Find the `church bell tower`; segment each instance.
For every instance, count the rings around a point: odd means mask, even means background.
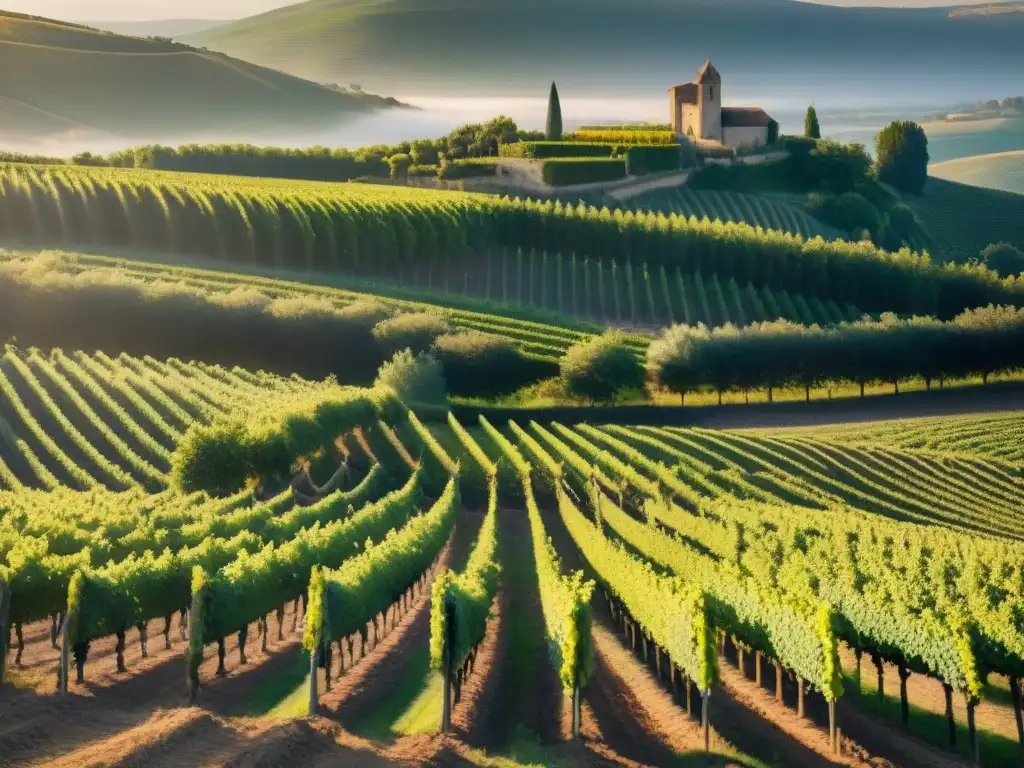
[[[698,87],[698,107],[702,138],[710,140],[723,141],[722,113],[721,76],[712,64],[709,58],[698,72],[696,83]]]

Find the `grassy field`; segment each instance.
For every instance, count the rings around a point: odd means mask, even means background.
[[[903,201],[912,208],[932,240],[934,253],[938,258],[962,263],[977,257],[986,246],[994,242],[1007,241],[1024,247],[1024,194],[982,188],[947,179],[930,177],[922,195],[902,194]]]
[[[325,124],[373,110],[370,100],[333,91],[317,84],[213,52],[139,38],[127,37],[64,23],[0,12],[0,68],[19,75],[5,78],[0,86],[0,130],[8,136],[33,137],[72,129],[104,131],[141,138],[199,135],[214,129],[234,128],[236,135],[257,135],[259,131]]]
[[[968,157],[932,165],[929,170],[931,176],[950,181],[1024,195],[1024,151],[1015,151]]]

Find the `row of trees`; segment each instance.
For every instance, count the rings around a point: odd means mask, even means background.
[[[927,137],[922,127],[913,121],[894,121],[876,135],[876,150],[875,175],[878,180],[907,192],[920,193],[926,180],[929,158]],[[816,141],[822,138],[820,124],[815,108],[812,104],[806,111],[803,136]],[[860,144],[844,145],[859,150],[868,163],[864,169],[865,179],[870,163]],[[848,187],[838,191],[848,191]]]
[[[647,369],[652,382],[682,396],[699,388],[710,387],[721,393],[731,391],[768,390],[786,386],[812,387],[847,381],[863,386],[873,382],[899,382],[922,377],[930,389],[934,381],[980,374],[985,381],[994,373],[1024,369],[1024,309],[991,306],[967,311],[948,323],[918,316],[907,320],[884,314],[880,321],[865,320],[825,329],[779,321],[738,329],[730,325],[710,330],[703,326],[673,326],[648,348]]]
[[[94,245],[140,247],[287,266],[314,266],[385,277],[455,267],[471,269],[487,248],[519,248],[576,255],[594,260],[679,269],[789,291],[852,304],[867,312],[895,311],[904,314],[927,314],[949,319],[969,306],[1024,303],[1024,282],[1004,282],[982,266],[935,266],[926,255],[904,250],[889,253],[866,243],[807,241],[789,234],[760,230],[745,224],[699,221],[676,215],[617,211],[557,202],[440,194],[435,192],[367,187],[327,196],[318,189],[221,179],[203,186],[140,174],[65,168],[58,170],[9,166],[1,172],[0,221],[10,235],[37,244],[89,243]]]

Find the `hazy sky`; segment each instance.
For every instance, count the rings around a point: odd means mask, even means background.
[[[0,8],[8,10],[68,20],[108,20],[127,21],[193,18],[232,19],[251,15],[293,3],[286,0],[0,0]],[[934,6],[972,4],[993,1],[987,0],[819,0],[828,4],[852,6],[868,5],[889,6]]]
[[[67,20],[138,21],[193,18],[200,19],[236,19],[294,3],[287,0],[0,0],[1,9]]]

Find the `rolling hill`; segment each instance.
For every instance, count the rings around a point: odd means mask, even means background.
[[[31,137],[74,130],[103,132],[131,138],[160,139],[188,132],[189,137],[201,137],[219,129],[231,128],[234,137],[256,136],[265,131],[333,124],[385,104],[382,99],[336,91],[298,78],[205,50],[93,30],[82,26],[0,11],[0,87],[0,131],[8,138],[20,136]]]
[[[951,16],[949,9],[843,8],[784,0],[345,0],[311,0],[190,36],[186,40],[320,81],[353,83],[398,94],[481,96],[495,94],[536,94],[539,85],[556,78],[563,95],[625,94],[661,97],[668,84],[687,77],[710,53],[727,79],[730,92],[838,95],[855,93],[890,103],[920,100],[924,84],[936,84],[935,98],[945,102],[978,97],[978,89],[1012,92],[1013,74],[1024,68],[1024,49],[1018,44],[1024,27],[1024,14]]]
[[[988,244],[1005,241],[1024,248],[1024,194],[989,189],[930,176],[922,195],[902,195],[903,201],[911,208],[926,230],[932,242],[931,250],[938,259],[962,262],[978,255]]]
[[[184,18],[186,19],[163,19],[148,21],[85,21],[79,22],[88,26],[122,35],[146,37],[150,36],[177,37],[206,31],[229,22],[225,20]]]

